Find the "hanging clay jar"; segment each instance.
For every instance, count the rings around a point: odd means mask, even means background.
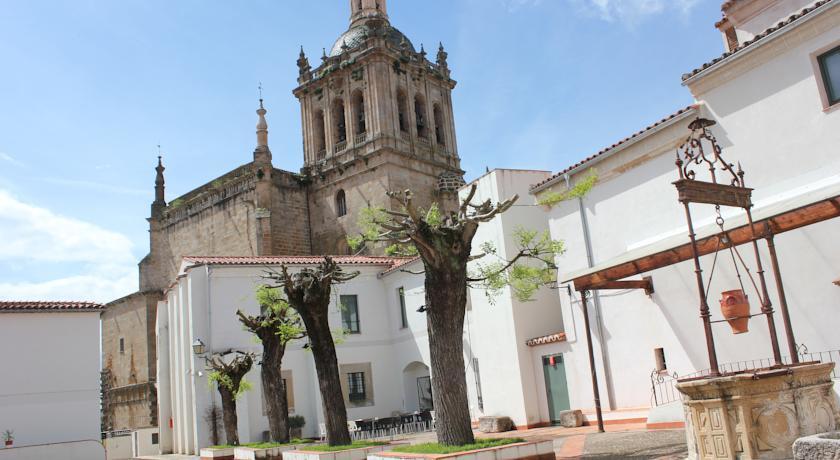
[[[722,314],[729,324],[732,329],[734,334],[739,334],[748,332],[748,324],[750,312],[750,307],[748,299],[745,293],[741,289],[737,290],[726,291],[722,293],[722,297],[720,301]]]

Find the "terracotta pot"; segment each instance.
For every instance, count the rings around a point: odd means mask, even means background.
[[[724,317],[728,322],[734,334],[739,334],[748,332],[748,324],[750,312],[750,306],[747,296],[741,289],[737,290],[726,291],[722,293],[722,297],[720,301],[721,311]]]

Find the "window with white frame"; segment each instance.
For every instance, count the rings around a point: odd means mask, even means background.
[[[838,46],[818,56],[817,59],[822,81],[829,107],[840,102],[840,46]]]

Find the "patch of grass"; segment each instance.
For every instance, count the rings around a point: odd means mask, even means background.
[[[326,444],[320,445],[309,446],[301,450],[321,452],[332,452],[378,446],[387,445],[389,442],[367,441],[356,441],[349,445],[331,446]]]
[[[228,445],[224,445],[212,446],[208,449],[228,449],[238,447],[245,447],[259,449],[267,449],[295,444],[305,444],[310,441],[299,439],[293,439],[286,443],[264,442],[254,443],[250,443],[242,444],[238,446]]]
[[[427,443],[404,446],[399,446],[392,449],[395,452],[421,454],[449,454],[495,447],[524,442],[522,438],[513,438],[491,439],[476,439],[476,443],[459,446],[448,446],[437,443]]]

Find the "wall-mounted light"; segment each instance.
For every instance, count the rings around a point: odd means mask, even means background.
[[[205,345],[200,339],[196,339],[192,344],[192,348],[195,355],[200,356],[204,354],[206,350],[206,346]]]
[[[427,311],[427,307],[425,305],[421,305],[416,311],[419,313],[423,313]]]

